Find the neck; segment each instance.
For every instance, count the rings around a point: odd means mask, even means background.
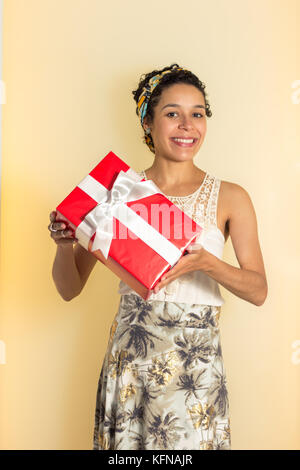
[[[187,184],[200,177],[204,176],[204,172],[194,165],[193,161],[177,162],[159,159],[155,159],[152,166],[145,171],[146,173],[147,179],[151,179],[155,181],[158,185],[162,185],[171,187],[179,185]]]

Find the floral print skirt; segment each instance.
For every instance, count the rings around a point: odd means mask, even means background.
[[[178,303],[158,300],[146,301],[136,294],[121,294],[119,308],[111,326],[107,350],[102,366],[97,389],[93,446],[94,450],[231,450],[229,408],[225,369],[222,356],[219,327],[219,319],[221,307],[196,304]]]

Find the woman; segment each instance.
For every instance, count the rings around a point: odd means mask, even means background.
[[[258,306],[264,303],[267,293],[267,281],[258,237],[255,211],[248,193],[238,184],[222,181],[194,165],[193,159],[203,143],[206,132],[206,119],[212,114],[208,103],[204,85],[192,72],[173,64],[169,67],[148,73],[133,93],[137,106],[137,113],[144,131],[144,141],[154,155],[153,165],[139,174],[144,178],[153,180],[164,194],[203,227],[203,231],[189,250],[163,277],[148,300],[144,300],[122,281],[119,285],[120,304],[110,330],[109,343],[102,367],[97,390],[93,449],[202,450],[231,448],[229,405],[219,328],[219,316],[223,302],[218,283],[239,297]],[[65,224],[56,221],[56,212],[51,212],[50,217],[51,223],[48,227],[58,247],[53,267],[53,279],[60,294],[66,300],[71,300],[81,292],[96,262],[96,258],[77,243],[73,250],[74,240]],[[222,261],[223,246],[230,234],[240,269]]]

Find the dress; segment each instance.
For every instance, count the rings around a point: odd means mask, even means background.
[[[183,303],[176,293],[183,292],[180,277],[166,287],[175,283],[175,290],[167,291],[158,298],[154,296],[146,301],[129,288],[121,294],[119,307],[111,326],[107,349],[102,365],[97,388],[93,445],[93,450],[231,450],[229,404],[226,380],[226,373],[223,361],[219,326],[221,307],[224,301],[214,283],[206,284],[206,298],[204,291],[198,291],[197,303],[189,303],[190,294]],[[208,190],[205,182],[194,194],[182,198],[167,196],[175,204],[188,213],[192,206],[201,201],[205,210],[200,221],[196,216],[196,221],[209,228],[215,223],[215,231],[219,230],[216,226],[216,214],[211,221],[208,208],[213,197],[217,200],[219,184],[217,178],[211,177],[215,184]],[[212,299],[209,305],[200,301],[207,298]],[[183,283],[184,289],[191,288],[188,283]],[[206,183],[210,175],[206,174]],[[211,188],[215,187],[215,196]],[[141,175],[146,178],[145,172]]]

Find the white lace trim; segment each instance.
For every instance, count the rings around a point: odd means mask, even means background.
[[[192,194],[185,196],[166,196],[167,198],[199,224],[205,227],[210,227],[212,226],[217,228],[217,207],[219,190],[221,181],[215,177],[206,173],[203,181],[200,187]],[[147,181],[147,177],[143,169],[139,174]]]
[[[209,207],[207,213],[208,220],[210,225],[217,226],[217,211],[218,197],[220,186],[221,181],[219,179],[215,178],[214,179],[213,186],[209,200]]]

